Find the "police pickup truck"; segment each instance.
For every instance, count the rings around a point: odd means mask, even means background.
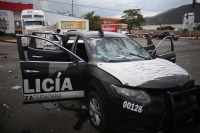
[[[176,64],[176,55],[174,51],[173,41],[171,37],[170,38],[170,52],[158,55],[157,48],[151,41],[150,37],[146,33],[147,42],[147,46],[143,47],[131,38],[125,35],[109,32],[69,32],[64,35],[62,41],[62,46],[50,40],[38,36],[26,35],[17,35],[17,39],[22,77],[23,86],[24,104],[49,102],[53,102],[59,100],[69,100],[73,99],[84,98],[89,114],[89,118],[91,123],[97,131],[102,132],[109,130],[124,132],[138,132],[142,133],[151,132],[155,133],[159,132],[170,133],[174,132],[188,125],[198,126],[200,119],[200,87],[196,85],[194,80],[188,72]],[[37,40],[44,40],[60,48],[55,50],[37,49]],[[26,56],[23,48],[21,38],[26,37],[31,39]]]

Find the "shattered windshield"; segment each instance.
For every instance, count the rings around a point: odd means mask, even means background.
[[[88,40],[89,44],[92,54],[93,57],[97,60],[105,62],[118,62],[133,61],[150,59],[150,55],[138,44],[133,40],[131,38],[125,37],[123,38],[89,38]]]

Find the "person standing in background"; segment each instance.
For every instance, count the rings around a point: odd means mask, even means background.
[[[56,33],[60,33],[61,30],[59,29],[57,29]]]

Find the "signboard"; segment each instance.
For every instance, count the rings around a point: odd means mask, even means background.
[[[194,21],[195,17],[194,13],[186,13],[184,16],[183,25],[183,29],[193,30],[194,25]]]
[[[13,33],[14,32],[13,23],[12,19],[13,15],[11,11],[1,10],[0,11],[0,31],[7,33]]]
[[[61,29],[86,29],[86,22],[84,21],[61,21]]]

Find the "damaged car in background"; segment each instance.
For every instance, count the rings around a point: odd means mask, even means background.
[[[200,99],[200,89],[199,85],[195,85],[195,81],[188,72],[176,64],[176,55],[174,49],[173,41],[171,37],[164,37],[170,39],[170,50],[158,55],[158,48],[161,44],[155,46],[152,42],[148,34],[144,34],[147,39],[147,46],[143,47],[131,38],[125,35],[109,32],[96,31],[92,32],[69,32],[62,36],[62,42],[60,45],[50,40],[38,36],[24,35],[17,35],[17,39],[22,77],[23,86],[24,104],[50,102],[84,98],[87,109],[89,118],[92,125],[98,132],[104,132],[109,130],[123,132],[138,132],[143,133],[150,132],[154,133],[158,132],[171,133],[176,131],[188,125],[198,126],[200,119],[199,109]],[[36,47],[37,40],[43,40],[59,48],[55,50],[45,50]],[[29,46],[27,50],[27,56],[24,52],[21,40],[23,36],[31,39]]]

